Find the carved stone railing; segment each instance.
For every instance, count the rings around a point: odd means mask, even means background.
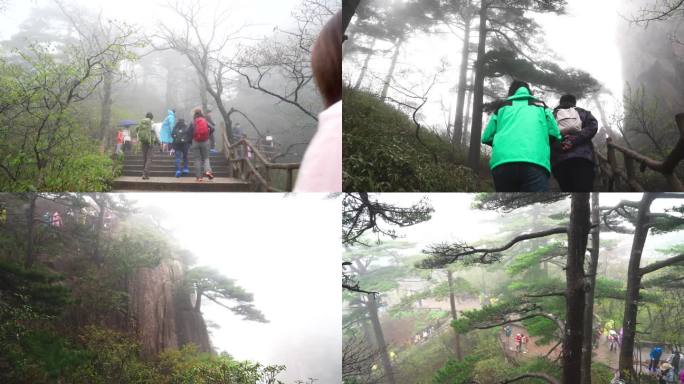
[[[278,192],[287,192],[292,191],[294,184],[294,172],[300,168],[301,163],[272,163],[251,143],[246,139],[242,139],[232,145],[224,134],[223,141],[224,155],[228,161],[229,165],[229,171],[231,176],[242,180],[248,181],[254,185],[257,191]],[[280,189],[275,187],[272,182],[271,171],[281,170],[286,172],[285,189]]]
[[[599,176],[608,191],[614,191],[619,183],[624,182],[631,191],[641,192],[646,190],[638,180],[637,173],[637,165],[642,173],[649,169],[661,174],[666,180],[673,191],[684,191],[684,186],[675,172],[676,167],[684,158],[684,114],[680,114],[675,117],[680,136],[674,148],[663,161],[654,160],[626,147],[613,143],[611,137],[606,140],[607,151],[606,156],[596,151],[599,168]],[[620,153],[623,161],[622,167],[618,161],[617,153]]]

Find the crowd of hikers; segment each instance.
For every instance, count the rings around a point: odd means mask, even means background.
[[[649,362],[648,371],[653,374],[655,374],[659,381],[659,384],[684,384],[684,355],[681,351],[675,350],[673,352],[666,361],[661,363],[661,359],[663,352],[661,345],[655,345],[651,350],[649,356]]]
[[[313,45],[311,65],[314,79],[323,99],[323,103],[326,109],[318,116],[318,129],[307,149],[298,172],[295,191],[302,192],[342,191],[342,61],[341,50],[343,38],[342,33],[342,15],[341,10],[325,25]],[[192,121],[188,124],[180,117],[176,122],[176,111],[171,109],[161,125],[159,134],[154,130],[153,113],[147,113],[144,119],[134,129],[143,154],[143,166],[142,179],[149,180],[153,151],[157,148],[162,151],[176,156],[176,178],[189,174],[188,153],[191,149],[194,155],[195,173],[196,181],[201,182],[205,178],[214,179],[209,157],[209,153],[216,152],[214,137],[215,126],[208,111],[204,111],[200,108],[195,108],[192,113]],[[127,152],[132,149],[133,139],[129,129],[118,131],[116,153]],[[246,137],[237,123],[232,129],[234,139],[240,140]],[[252,149],[247,146],[237,149],[247,158],[252,158]]]
[[[191,149],[194,154],[195,176],[197,181],[202,182],[206,176],[210,181],[214,178],[209,157],[211,152],[216,152],[213,139],[215,130],[215,126],[209,114],[204,112],[200,106],[192,110],[192,120],[188,125],[183,117],[176,119],[176,111],[172,108],[161,124],[160,131],[156,133],[153,114],[149,112],[145,116],[134,129],[143,157],[143,165],[142,178],[148,181],[152,164],[153,154],[155,150],[174,155],[176,168],[175,174],[177,178],[189,175],[189,165],[188,154]],[[125,135],[121,130],[118,136],[117,150],[118,152],[123,144],[125,150]]]
[[[513,351],[520,353],[527,354],[527,346],[530,340],[528,335],[517,333],[513,338],[513,345],[510,344],[513,329],[511,325],[507,325],[502,328],[506,337],[506,347]]]
[[[529,84],[515,79],[509,88],[508,97],[505,101],[494,103],[494,110],[482,138],[482,143],[492,147],[490,167],[497,192],[548,192],[550,176],[554,176],[563,192],[592,192],[595,173],[594,151],[592,141],[598,130],[598,120],[587,110],[577,107],[576,96],[568,94],[561,97],[558,106],[552,110],[542,101],[534,97]]]

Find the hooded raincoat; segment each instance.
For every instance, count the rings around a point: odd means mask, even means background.
[[[176,122],[175,119],[175,115],[173,111],[169,109],[168,115],[163,122],[160,134],[160,141],[163,143],[169,144],[173,142],[172,133],[174,127]]]
[[[545,168],[550,174],[551,170],[550,159],[550,138],[561,140],[560,131],[551,110],[542,102],[532,96],[527,88],[521,87],[491,116],[482,139],[482,143],[492,146],[492,154],[489,167],[493,169],[500,165],[519,162],[534,164]]]

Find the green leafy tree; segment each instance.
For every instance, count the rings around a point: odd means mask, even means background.
[[[203,297],[225,308],[230,310],[235,314],[241,316],[245,320],[260,322],[264,323],[268,322],[264,316],[252,303],[253,299],[253,295],[235,283],[235,280],[223,276],[214,269],[207,267],[194,267],[186,272],[184,279],[187,286],[191,288],[195,296],[195,301],[193,306],[194,310],[200,312]]]

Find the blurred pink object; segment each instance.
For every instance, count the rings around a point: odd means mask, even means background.
[[[294,192],[341,192],[342,188],[342,101],[339,101],[319,115],[319,128],[307,150],[300,168]]]

